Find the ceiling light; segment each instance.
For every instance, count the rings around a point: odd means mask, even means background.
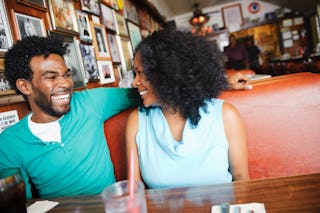
[[[210,17],[206,14],[202,13],[202,11],[199,7],[199,3],[195,3],[194,6],[195,9],[193,13],[193,17],[189,20],[190,24],[194,26],[198,25],[202,25],[208,22]]]

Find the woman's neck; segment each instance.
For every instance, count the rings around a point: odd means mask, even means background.
[[[173,137],[176,141],[181,141],[182,139],[183,132],[186,121],[186,119],[182,116],[180,112],[173,109],[172,108],[168,109],[169,108],[165,109],[162,108],[162,111],[170,129],[171,133]]]

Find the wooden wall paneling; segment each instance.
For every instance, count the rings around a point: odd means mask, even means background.
[[[19,118],[20,119],[21,119],[25,116],[31,111],[27,102],[25,101],[23,102],[11,104],[0,106],[0,113],[3,112],[14,110],[17,110]]]

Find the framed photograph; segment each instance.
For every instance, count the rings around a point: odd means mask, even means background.
[[[2,69],[0,69],[0,96],[7,95],[12,95],[16,94],[15,90],[13,89],[12,88],[8,81],[8,80],[5,79],[4,70]]]
[[[119,52],[119,48],[117,44],[117,35],[115,35],[110,33],[108,34],[108,38],[110,49],[111,55],[112,57],[112,61],[116,63],[121,63],[120,53]]]
[[[11,86],[9,83],[9,81],[5,78],[4,69],[4,59],[2,58],[0,58],[0,99],[3,96],[15,95],[17,97],[16,92]],[[6,103],[5,100],[4,103]],[[0,104],[1,106],[1,101]]]
[[[44,0],[17,0],[17,2],[28,6],[31,7],[42,10],[46,11],[47,10],[46,1]]]
[[[99,0],[80,0],[81,4],[81,9],[84,11],[86,11],[99,16],[100,14]]]
[[[102,59],[109,60],[111,59],[111,56],[108,43],[105,29],[103,25],[95,23],[92,22],[93,32],[93,42],[95,49],[97,59],[100,60]]]
[[[76,14],[79,28],[80,40],[83,41],[88,42],[92,42],[92,34],[90,28],[89,19],[87,14],[86,13],[79,10],[76,10]]]
[[[126,26],[126,22],[124,17],[118,13],[115,13],[116,23],[116,31],[118,35],[127,36],[128,36],[128,34]]]
[[[44,23],[42,19],[26,15],[19,13],[14,12],[15,18],[16,20],[19,37],[19,39],[23,39],[24,37],[31,36],[39,36],[44,37],[47,35],[45,29]]]
[[[84,44],[80,44],[80,46],[81,54],[84,66],[85,74],[87,81],[90,82],[98,81],[99,79],[99,72],[97,64],[97,62],[94,51],[94,47],[91,45]]]
[[[241,4],[237,4],[226,7],[223,7],[222,10],[222,14],[224,25],[225,28],[229,28],[233,26],[243,25],[244,22],[242,13]]]
[[[141,34],[140,27],[138,25],[134,24],[129,21],[127,21],[127,23],[129,34],[130,40],[132,45],[132,49],[135,50],[135,49],[142,40],[142,36]]]
[[[132,47],[129,39],[127,38],[118,36],[117,38],[117,42],[118,42],[120,48],[119,49],[121,61],[122,69],[123,69],[122,72],[124,74],[126,73],[133,68],[133,64],[132,62],[133,56]]]
[[[116,27],[115,18],[114,10],[107,6],[103,4],[101,4],[101,8],[102,20],[103,25],[110,30],[115,31],[116,31]]]
[[[11,33],[8,18],[6,11],[7,8],[6,8],[4,0],[0,0],[0,56],[3,56],[6,51],[12,46],[13,42],[12,34]]]
[[[50,11],[53,28],[54,30],[69,33],[75,35],[77,35],[79,31],[78,28],[75,11],[74,7],[73,0],[49,0],[49,9]]]
[[[133,1],[127,0],[123,0],[124,2],[124,11],[125,17],[136,24],[139,24],[139,18],[138,13],[135,6],[132,2]]]
[[[111,61],[97,61],[100,75],[100,81],[102,84],[111,83],[115,81],[115,78],[112,63]]]
[[[74,87],[75,89],[79,88],[83,88],[86,87],[86,83],[84,71],[84,67],[82,61],[79,45],[79,43],[75,36],[74,36],[67,34],[61,33],[54,31],[49,31],[49,35],[61,39],[70,46],[68,46],[69,53],[67,53],[64,57],[66,64],[73,74],[72,78],[74,83]]]

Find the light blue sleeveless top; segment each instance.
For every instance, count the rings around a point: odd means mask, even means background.
[[[207,100],[207,112],[201,109],[200,112],[201,118],[196,128],[192,128],[190,121],[187,119],[183,132],[182,140],[178,142],[173,137],[166,120],[160,108],[155,108],[149,111],[148,116],[145,111],[139,113],[139,129],[136,138],[138,149],[141,176],[149,188],[170,188],[188,186],[207,185],[231,182],[232,176],[229,170],[228,151],[229,145],[224,131],[222,115],[222,107],[223,101],[218,99]]]

